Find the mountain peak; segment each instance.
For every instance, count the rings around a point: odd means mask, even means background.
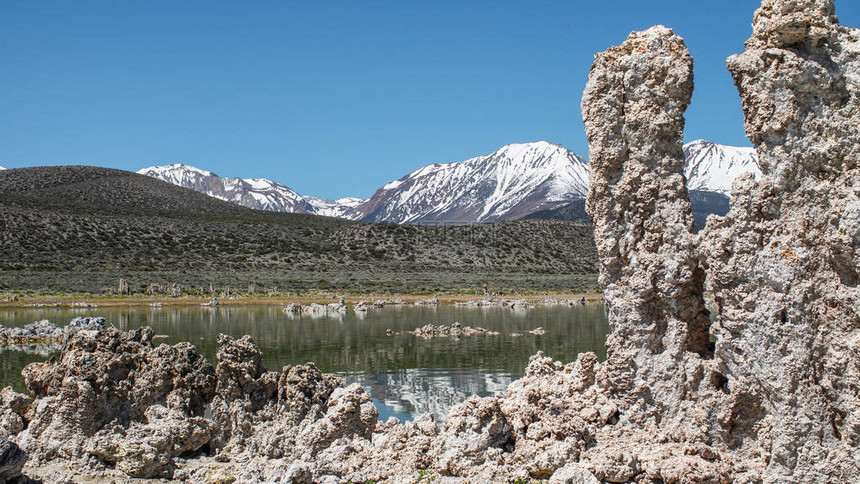
[[[538,149],[563,148],[561,145],[548,142],[543,140],[533,142],[517,143],[512,143],[505,145],[496,151],[508,151],[518,149]]]
[[[697,139],[686,144],[683,146],[687,147],[700,146],[711,146],[716,145],[718,144],[705,139]]]
[[[508,144],[491,153],[461,162],[428,165],[382,187],[363,207],[365,220],[397,223],[484,222],[519,218],[536,210],[543,210],[568,203],[574,199],[584,197],[587,192],[588,166],[584,160],[562,146],[542,141]]]
[[[551,143],[544,141],[521,143],[516,143],[505,145],[494,153],[505,155],[511,159],[517,161],[527,161],[541,153],[573,153],[561,145]]]
[[[180,163],[175,163],[173,164],[151,166],[137,171],[138,174],[149,175],[150,172],[159,173],[181,172],[194,173],[203,176],[218,176],[212,172],[204,170],[188,165]]]

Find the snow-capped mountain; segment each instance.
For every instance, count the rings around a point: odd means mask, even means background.
[[[517,219],[534,212],[562,206],[586,195],[588,186],[588,166],[585,160],[562,146],[541,141],[532,143],[506,145],[494,153],[455,163],[429,165],[387,184],[377,191],[371,199],[361,205],[362,220],[377,222],[407,223],[458,222],[482,222]]]
[[[732,180],[739,175],[749,172],[754,173],[757,179],[761,176],[757,155],[754,148],[725,146],[702,140],[698,140],[684,145],[684,150],[686,161],[685,174],[688,180],[688,190],[694,190],[715,192],[730,196]]]
[[[0,166],[0,170],[6,170],[6,168],[2,166]]]
[[[209,195],[220,199],[256,209],[271,211],[313,214],[349,218],[348,211],[362,200],[349,198],[333,201],[312,197],[305,197],[279,183],[266,179],[223,178],[211,172],[182,164],[170,164],[141,169],[137,173],[155,178]]]
[[[143,169],[138,173],[201,192],[220,199],[263,210],[312,214],[375,222],[402,223],[462,223],[513,220],[543,214],[552,214],[576,202],[581,204],[587,194],[589,169],[586,161],[561,145],[539,142],[507,145],[491,154],[453,163],[428,165],[382,187],[370,199],[346,198],[331,200],[301,195],[284,185],[265,179],[222,178],[211,172],[181,164],[155,166]],[[720,145],[699,139],[684,146],[688,186],[691,191],[712,193],[724,197],[729,197],[732,178],[746,172],[761,174],[754,149]],[[575,212],[585,216],[580,206]]]

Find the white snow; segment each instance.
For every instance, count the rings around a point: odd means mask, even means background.
[[[382,187],[383,190],[391,190],[397,187],[402,183],[401,180],[395,180],[391,182],[390,182]]]
[[[0,170],[6,170],[6,168],[2,166],[0,166]]]
[[[249,194],[259,202],[266,204],[269,200],[269,198],[264,194],[263,194],[256,192],[250,192]]]
[[[335,200],[337,204],[350,207],[355,207],[368,200],[365,199],[357,198],[353,197],[346,197]]]
[[[156,173],[168,176],[179,176],[191,174],[195,174],[208,177],[209,176],[217,176],[214,173],[196,168],[191,166],[179,163],[174,164],[153,166],[136,171],[137,173],[152,176],[148,173]]]
[[[700,190],[716,192],[729,196],[733,179],[744,173],[753,173],[757,179],[761,176],[757,155],[754,148],[736,147],[721,145],[702,140],[696,140],[684,146],[686,161],[685,175],[688,180],[688,189],[693,190]]]
[[[252,189],[257,190],[266,190],[271,189],[277,185],[277,184],[269,180],[265,179],[242,179],[250,185]]]

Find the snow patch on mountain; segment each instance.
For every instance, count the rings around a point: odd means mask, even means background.
[[[698,140],[684,145],[684,150],[686,161],[685,174],[688,180],[688,189],[715,192],[730,196],[732,180],[743,173],[753,173],[757,179],[762,175],[757,156],[754,148],[726,146],[703,140]]]
[[[306,196],[305,198],[310,205],[314,207],[314,213],[318,215],[350,219],[357,219],[361,216],[357,211],[358,207],[368,200],[364,199],[351,197],[346,197],[335,200],[331,200],[315,197]]]
[[[6,168],[2,166],[0,166],[0,170],[6,170]]]

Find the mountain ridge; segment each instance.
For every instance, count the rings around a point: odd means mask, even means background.
[[[263,178],[247,178],[221,177],[212,172],[176,162],[175,164],[153,166],[136,171],[139,174],[144,175],[207,194],[216,198],[259,210],[332,216],[350,219],[343,214],[353,198],[334,201],[313,197],[305,197],[282,184]]]
[[[534,211],[564,205],[575,199],[584,197],[587,192],[588,167],[584,159],[560,145],[541,141],[533,143],[509,144],[490,154],[473,158],[460,162],[428,165],[382,187],[365,204],[363,221],[402,223],[477,222],[517,219]]]
[[[285,185],[266,179],[221,178],[211,172],[180,164],[153,166],[136,172],[256,209],[320,215],[363,221],[405,224],[468,223],[535,218],[535,214],[547,214],[551,219],[560,216],[555,211],[573,205],[587,195],[589,166],[586,160],[561,145],[539,141],[508,144],[492,153],[457,162],[429,164],[384,185],[368,199],[348,197],[332,200],[299,194]],[[748,171],[760,175],[755,149],[722,145],[704,140],[697,140],[683,146],[687,161],[685,173],[690,191],[709,192],[730,197],[731,180],[739,174]],[[577,207],[576,212],[576,219],[581,218]]]

